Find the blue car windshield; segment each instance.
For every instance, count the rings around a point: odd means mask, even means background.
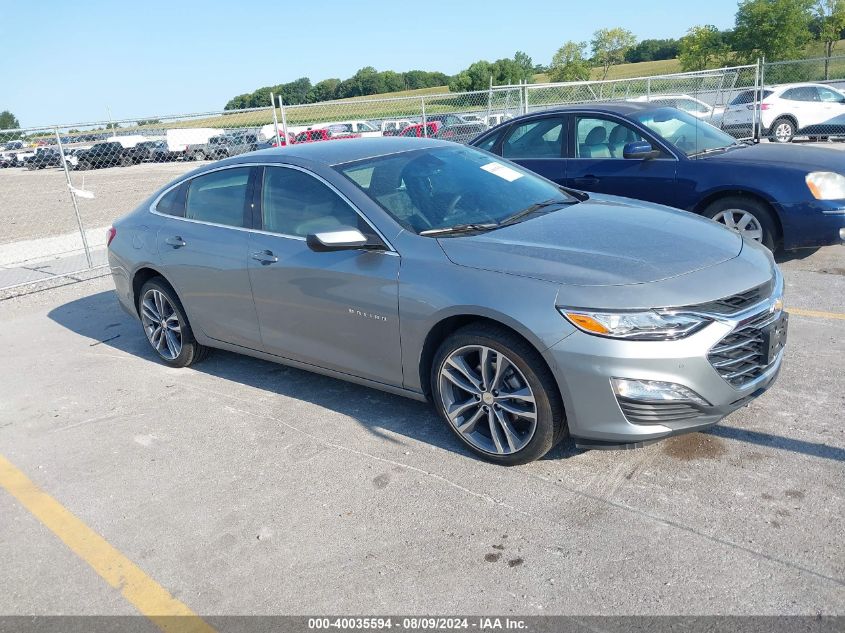
[[[554,184],[516,165],[469,147],[456,145],[404,152],[338,165],[337,169],[384,209],[405,228],[419,234],[432,235],[442,229],[471,226],[481,230],[488,230],[501,223],[526,218],[534,213],[553,211],[560,206],[580,201]]]
[[[734,138],[706,122],[678,109],[670,107],[662,107],[643,111],[632,115],[632,118],[642,124],[658,136],[689,156],[741,146]]]

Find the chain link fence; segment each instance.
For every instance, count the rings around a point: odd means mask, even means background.
[[[362,98],[288,106],[274,99],[261,108],[9,130],[0,130],[0,290],[75,276],[86,271],[105,269],[105,233],[112,220],[135,207],[159,187],[205,162],[260,149],[291,144],[376,136],[432,137],[465,143],[491,127],[522,114],[566,104],[622,100],[645,101],[677,107],[742,139],[769,137],[778,141],[778,124],[784,116],[793,116],[794,130],[789,139],[800,136],[827,137],[845,133],[845,93],[835,92],[837,100],[820,91],[845,86],[845,57],[760,64],[697,72],[627,79],[493,87],[477,92],[411,95],[397,98]],[[778,91],[770,82],[817,81],[812,106],[829,109],[824,120],[806,119],[803,114],[782,113],[770,103]],[[805,87],[796,87],[798,96],[810,94]]]

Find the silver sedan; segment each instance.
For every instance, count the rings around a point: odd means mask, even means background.
[[[431,139],[376,138],[305,144],[248,154],[202,167],[163,188],[113,226],[109,235],[109,259],[119,301],[127,312],[137,317],[155,354],[168,366],[183,367],[199,361],[215,347],[298,367],[422,400],[430,399],[456,437],[478,455],[501,464],[520,464],[539,458],[569,434],[580,447],[624,448],[709,426],[767,390],[781,366],[787,323],[782,307],[783,281],[769,251],[721,226],[688,213],[641,202],[568,190],[487,152]]]

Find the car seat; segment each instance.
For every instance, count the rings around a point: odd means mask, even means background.
[[[619,124],[614,127],[610,132],[608,145],[613,158],[623,158],[623,151],[626,144],[634,142],[638,140],[633,131],[625,125]]]
[[[579,158],[611,158],[611,153],[610,148],[606,141],[607,139],[607,133],[605,127],[599,125],[590,130],[585,139],[585,142],[579,145]]]

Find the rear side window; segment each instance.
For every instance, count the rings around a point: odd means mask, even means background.
[[[267,167],[264,171],[262,194],[262,226],[265,231],[294,236],[305,237],[309,234],[324,231],[330,231],[341,227],[358,228],[367,233],[371,232],[355,210],[333,190],[316,178],[296,169],[280,167]]]
[[[243,227],[251,167],[220,170],[195,178],[188,183],[185,207],[185,218],[235,227]]]
[[[156,207],[156,211],[163,214],[179,217],[183,217],[184,213],[185,185],[183,184],[168,191],[159,201]]]
[[[514,125],[502,145],[502,156],[506,158],[558,158],[562,156],[563,129],[564,119],[559,117],[551,117]]]
[[[741,93],[730,102],[730,105],[736,105],[749,104],[753,102],[755,97],[755,92],[749,90]],[[773,92],[769,90],[764,90],[762,94],[763,94],[763,99],[767,98],[773,94]]]

